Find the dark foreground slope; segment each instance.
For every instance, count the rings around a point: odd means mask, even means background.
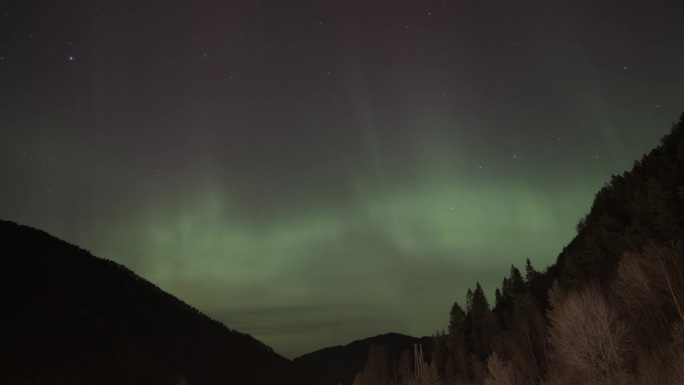
[[[343,385],[351,385],[357,373],[361,371],[367,362],[370,348],[373,344],[385,346],[389,358],[398,361],[401,354],[404,350],[412,351],[414,343],[427,343],[428,337],[418,338],[395,333],[385,334],[354,341],[346,345],[326,348],[303,355],[294,359],[294,362],[308,368],[319,370],[333,378],[337,382]]]
[[[0,220],[0,297],[2,304],[0,323],[0,383],[7,384],[290,384],[328,384],[325,380],[315,378],[252,337],[229,329],[143,279],[121,265],[95,257],[86,251],[51,236],[45,232]]]
[[[679,120],[661,140],[660,145],[635,162],[632,170],[613,176],[596,194],[590,210],[576,226],[577,234],[559,254],[555,263],[547,267],[543,273],[533,275],[532,279],[517,292],[514,287],[506,287],[506,279],[500,289],[502,297],[493,310],[507,323],[513,312],[513,297],[528,294],[541,301],[542,308],[548,311],[547,294],[553,281],[557,279],[562,287],[576,287],[595,279],[604,282],[612,278],[625,251],[641,251],[645,245],[652,243],[663,245],[684,239],[684,112]],[[512,285],[513,277],[508,277],[508,286]]]
[[[576,225],[577,234],[558,256],[556,262],[541,272],[536,272],[529,261],[522,272],[514,266],[495,293],[493,309],[478,282],[468,293],[465,308],[455,302],[450,313],[448,334],[437,337],[443,344],[434,344],[445,357],[436,363],[438,372],[447,383],[482,383],[492,370],[503,376],[495,381],[502,384],[576,383],[628,384],[684,384],[684,347],[681,330],[684,318],[684,275],[681,269],[684,263],[684,119],[684,113],[656,148],[635,162],[631,170],[612,177],[597,193],[589,213]]]
[[[636,161],[632,170],[614,176],[596,195],[590,211],[577,226],[577,235],[563,250],[552,268],[556,269],[562,282],[566,284],[581,283],[587,277],[614,271],[625,250],[639,250],[648,242],[665,244],[682,238],[684,226],[684,112],[680,117],[679,122],[673,126],[671,132],[662,138],[660,145]]]

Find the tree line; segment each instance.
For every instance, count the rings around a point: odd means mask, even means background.
[[[631,171],[615,176],[597,193],[590,212],[578,222],[576,236],[560,253],[555,263],[540,273],[527,260],[523,271],[513,266],[496,291],[492,307],[479,283],[467,291],[464,306],[455,301],[449,313],[448,328],[435,333],[424,357],[422,347],[404,353],[397,362],[389,361],[381,346],[371,347],[367,365],[356,378],[355,385],[454,385],[466,384],[509,385],[545,384],[549,385],[582,384],[673,384],[684,382],[684,112],[671,132],[662,139],[660,145],[635,163]]]

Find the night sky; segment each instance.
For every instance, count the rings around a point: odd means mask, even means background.
[[[36,227],[125,266],[233,329],[248,332],[288,357],[392,330],[421,337],[447,326],[449,307],[479,280],[490,297],[513,263],[522,268],[527,257],[540,269],[551,263],[574,235],[576,222],[588,211],[596,191],[614,175],[629,169],[667,133],[684,108],[684,2],[679,0],[358,1],[221,1],[0,0],[0,218]]]

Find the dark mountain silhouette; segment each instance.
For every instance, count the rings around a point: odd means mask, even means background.
[[[560,279],[565,283],[582,282],[586,276],[607,271],[614,271],[616,266],[625,250],[639,250],[648,242],[665,243],[682,238],[684,226],[684,113],[681,114],[679,122],[672,127],[671,132],[663,137],[659,145],[635,163],[631,171],[627,171],[620,175],[612,175],[610,182],[597,192],[590,211],[577,225],[577,235],[562,251],[552,267],[557,270]]]
[[[330,347],[319,350],[297,357],[293,361],[304,367],[323,372],[342,385],[351,385],[356,375],[366,364],[370,348],[373,344],[385,346],[389,358],[397,361],[404,350],[413,350],[413,344],[419,343],[423,344],[430,343],[431,338],[427,337],[418,338],[395,333],[388,333],[376,336],[354,341],[346,345]]]
[[[577,234],[561,252],[554,263],[542,271],[536,271],[528,260],[522,272],[513,265],[495,294],[493,307],[485,297],[479,283],[466,293],[465,307],[455,302],[451,310],[447,333],[436,337],[432,352],[437,371],[446,384],[466,383],[509,384],[519,383],[534,384],[544,381],[555,384],[576,383],[627,383],[626,379],[642,384],[682,383],[684,376],[684,344],[681,331],[684,320],[684,251],[684,113],[657,147],[635,162],[632,169],[610,179],[596,194],[591,209],[576,225]],[[584,322],[590,316],[605,322]],[[601,356],[607,351],[613,352],[608,356]]]
[[[2,384],[239,384],[331,384],[327,379],[314,375],[275,353],[267,346],[248,335],[231,330],[116,263],[95,257],[88,252],[51,236],[45,232],[5,221],[0,221],[0,294],[2,301],[2,315],[0,319],[0,375]]]
[[[499,298],[493,310],[504,324],[508,324],[514,309],[513,297],[529,295],[537,301],[541,309],[545,310],[549,307],[547,293],[555,279],[564,287],[575,287],[595,279],[602,282],[611,280],[625,251],[641,251],[648,243],[669,244],[684,239],[684,112],[677,123],[673,125],[670,132],[662,138],[659,145],[634,163],[632,170],[616,175],[597,192],[590,211],[576,225],[577,234],[562,250],[554,263],[541,272],[536,272],[530,276],[528,282],[517,285],[513,276],[504,279]]]

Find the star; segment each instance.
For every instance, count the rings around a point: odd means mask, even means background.
[[[76,58],[72,55],[69,55],[68,57],[68,61],[73,62],[75,59]]]

